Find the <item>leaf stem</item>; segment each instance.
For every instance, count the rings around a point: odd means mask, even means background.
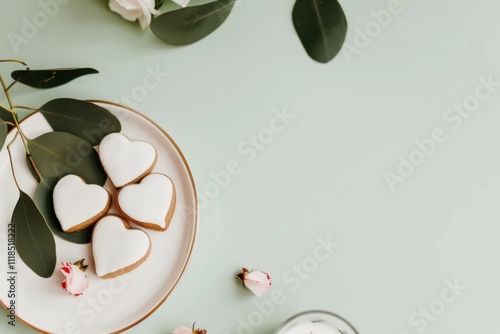
[[[15,127],[15,124],[11,122],[5,121],[4,121],[0,119],[0,122],[1,124],[5,124],[10,126]]]
[[[18,78],[9,85],[6,89],[6,91],[8,91],[17,83],[18,83],[20,78],[23,78],[21,77]]]
[[[17,187],[20,192],[21,190],[21,189],[17,180],[16,175],[14,169],[13,159],[12,156],[11,147],[17,138],[19,134],[17,131],[14,137],[11,142],[7,145],[7,149],[9,156],[11,169],[13,178]]]
[[[37,175],[39,180],[43,180],[43,177],[39,171],[34,161],[32,156],[30,155],[28,155],[28,158],[30,163],[33,168],[33,169]]]
[[[4,90],[5,95],[9,104],[10,109],[11,113],[14,113],[13,106],[10,96],[10,95],[7,90],[7,87],[4,81],[2,76],[0,74],[0,81],[2,86]]]
[[[2,59],[1,61],[0,59],[0,63],[5,62],[10,62],[19,63],[23,65],[28,66],[24,61],[16,59]]]
[[[18,63],[23,65],[28,66],[24,61],[17,59],[2,59],[4,60],[0,60],[0,63],[5,62],[11,62]],[[13,86],[19,81],[19,78],[18,78],[7,87],[4,86],[4,90],[7,91],[9,91],[12,87]]]
[[[22,139],[23,144],[28,155],[29,156],[31,156],[27,143],[27,138],[20,127],[18,117],[13,104],[11,98],[4,81],[2,76],[0,74],[0,82],[4,91],[6,97],[10,107],[7,111],[10,111],[12,115],[17,129]]]
[[[15,107],[13,108],[19,109],[23,109],[33,111],[37,111],[38,109],[30,107],[23,106],[19,105],[16,105],[12,107]]]
[[[11,113],[12,113],[12,112],[11,108],[8,107],[0,103],[0,107]]]

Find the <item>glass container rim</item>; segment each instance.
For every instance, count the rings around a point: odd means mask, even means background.
[[[352,329],[354,334],[359,334],[359,333],[353,325],[347,320],[341,316],[335,313],[329,311],[317,310],[309,310],[311,311],[307,311],[301,312],[289,318],[279,327],[275,333],[276,334],[282,334],[282,330],[284,329],[290,324],[300,318],[305,316],[316,315],[314,314],[335,318],[342,321],[348,326]]]

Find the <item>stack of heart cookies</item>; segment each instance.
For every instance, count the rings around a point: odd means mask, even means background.
[[[132,141],[121,133],[113,133],[104,137],[99,146],[99,158],[110,180],[118,190],[113,200],[109,192],[101,186],[86,184],[84,180],[75,175],[66,175],[56,185],[53,192],[54,210],[63,230],[68,233],[79,231],[94,224],[92,235],[92,250],[94,257],[96,275],[103,278],[112,278],[126,273],[140,266],[147,258],[151,251],[151,241],[147,233],[140,229],[131,227],[130,222],[145,228],[157,231],[167,230],[175,210],[176,198],[175,186],[170,178],[166,175],[152,172],[157,160],[157,152],[152,144],[142,141]],[[114,202],[119,215],[108,215],[111,206]]]

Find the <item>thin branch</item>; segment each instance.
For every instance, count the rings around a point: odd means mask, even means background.
[[[9,91],[15,84],[19,82],[19,79],[23,78],[22,77],[22,76],[18,78],[9,85],[6,89],[6,91]]]
[[[16,59],[2,59],[4,60],[0,60],[0,64],[2,62],[10,62],[19,63],[23,65],[28,66],[24,61]]]
[[[15,124],[11,122],[5,121],[4,121],[0,119],[0,123],[5,124],[10,126],[15,127]]]
[[[12,113],[15,124],[18,131],[21,136],[23,144],[28,155],[29,156],[31,155],[27,143],[27,138],[23,132],[19,124],[19,121],[13,104],[11,98],[4,81],[2,76],[0,74],[0,82],[2,86],[10,107],[10,112]]]
[[[25,66],[29,66],[24,61],[17,59],[3,59],[5,60],[0,60],[0,63],[5,62],[10,62],[19,63]],[[12,82],[6,89],[4,86],[4,90],[8,91],[13,86],[18,82],[20,78],[19,78]]]
[[[30,107],[23,106],[19,105],[15,105],[14,108],[17,109],[23,109],[33,111],[37,111],[38,109]]]
[[[0,103],[0,107],[6,110],[11,113],[13,113],[13,110],[12,112],[11,108],[8,107],[3,105],[3,104]]]
[[[33,169],[37,175],[39,180],[43,180],[44,179],[40,172],[39,171],[34,161],[32,156],[30,155],[29,154],[28,158],[30,162],[32,167],[33,167]]]
[[[10,107],[10,109],[13,113],[14,112],[13,107],[12,100],[11,102],[10,94],[8,92],[7,87],[4,81],[2,76],[0,74],[0,82],[2,86],[6,97]]]

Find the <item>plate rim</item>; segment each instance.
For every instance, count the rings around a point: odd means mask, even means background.
[[[181,270],[172,286],[158,303],[147,313],[132,323],[109,334],[113,334],[121,333],[134,327],[145,320],[161,307],[170,295],[175,289],[184,274],[191,259],[194,249],[198,231],[199,219],[198,197],[195,183],[193,175],[188,163],[181,149],[172,137],[160,125],[144,114],[130,107],[114,102],[95,99],[83,100],[91,103],[109,105],[125,109],[145,119],[162,132],[172,144],[179,155],[186,169],[194,196],[194,224],[188,253]],[[29,327],[41,333],[51,334],[53,333],[45,331],[26,321],[21,317],[16,314],[14,318]],[[35,112],[18,122],[21,124],[36,114]],[[5,310],[8,311],[7,306],[0,299],[0,303]],[[7,135],[16,130],[15,127],[9,131]]]

